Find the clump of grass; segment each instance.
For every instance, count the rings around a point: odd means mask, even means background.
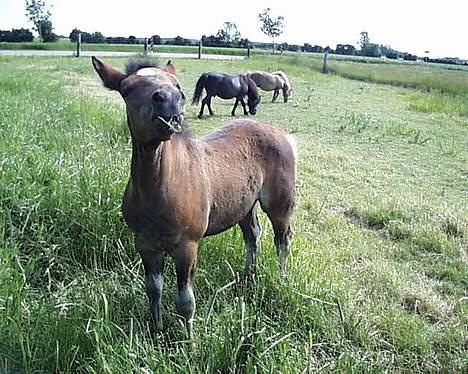
[[[390,222],[397,221],[404,221],[408,220],[408,215],[402,210],[396,207],[391,207],[387,208],[379,209],[367,211],[365,214],[365,218],[369,226],[376,228],[382,228],[388,226]]]
[[[425,113],[443,113],[462,116],[468,116],[468,98],[464,95],[455,96],[452,94],[446,94],[434,92],[429,93],[416,93],[409,96],[409,108],[413,110]]]
[[[340,120],[340,124],[338,128],[338,132],[346,132],[359,134],[370,128],[374,129],[379,127],[378,121],[367,113],[360,113],[350,112],[352,113],[347,113],[343,116],[342,116]]]
[[[455,217],[450,217],[446,218],[442,225],[442,229],[447,235],[455,238],[459,238],[463,239],[465,236],[466,228],[460,220]]]

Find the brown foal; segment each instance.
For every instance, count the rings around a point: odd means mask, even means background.
[[[247,250],[246,266],[249,271],[254,264],[260,242],[261,230],[256,211],[257,201],[268,216],[274,229],[274,239],[282,270],[286,271],[291,234],[290,221],[295,201],[296,156],[294,147],[282,130],[270,125],[249,120],[234,120],[213,133],[197,139],[185,133],[182,126],[185,98],[177,78],[165,69],[146,67],[125,74],[93,57],[92,64],[106,87],[119,92],[125,101],[128,123],[132,140],[132,154],[130,178],[124,194],[122,209],[126,222],[135,234],[135,245],[143,260],[146,288],[157,327],[162,328],[161,296],[163,289],[163,272],[165,255],[169,255],[175,262],[177,277],[176,309],[186,319],[190,335],[195,308],[193,285],[199,242],[203,237],[219,233],[237,224],[241,227]]]

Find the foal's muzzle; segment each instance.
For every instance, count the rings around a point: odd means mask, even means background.
[[[167,117],[160,116],[156,116],[155,119],[159,120],[163,125],[163,131],[167,133],[167,135],[171,135],[175,133],[179,133],[183,131],[182,125],[184,118],[183,114],[178,114],[180,115],[175,115]]]

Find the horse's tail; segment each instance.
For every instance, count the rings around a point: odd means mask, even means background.
[[[198,104],[202,95],[203,90],[205,87],[205,83],[207,75],[206,74],[202,74],[198,80],[196,84],[195,92],[194,92],[192,100],[192,105],[194,105]]]

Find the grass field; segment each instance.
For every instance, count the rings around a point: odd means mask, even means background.
[[[87,58],[0,58],[0,285],[0,372],[69,373],[181,373],[444,372],[467,372],[468,206],[468,116],[457,109],[466,92],[442,93],[439,88],[418,90],[346,79],[337,75],[321,75],[310,65],[288,57],[256,58],[243,61],[176,61],[187,97],[191,96],[197,77],[206,70],[237,72],[255,69],[287,71],[294,87],[294,99],[288,103],[269,103],[270,93],[264,93],[256,119],[277,124],[296,137],[299,145],[298,196],[289,277],[280,277],[270,226],[262,215],[264,233],[255,282],[247,287],[243,282],[244,251],[239,228],[202,241],[195,286],[197,300],[195,350],[190,348],[182,323],[174,312],[175,276],[173,266],[167,266],[165,294],[163,298],[165,331],[154,332],[144,287],[142,266],[120,212],[121,197],[129,175],[130,147],[123,104],[118,94],[103,89]],[[205,134],[230,120],[231,101],[214,100],[215,117],[197,120],[198,107],[187,106],[188,125],[195,136]],[[427,74],[414,65],[414,81]],[[125,59],[111,59],[111,63],[123,69]]]

